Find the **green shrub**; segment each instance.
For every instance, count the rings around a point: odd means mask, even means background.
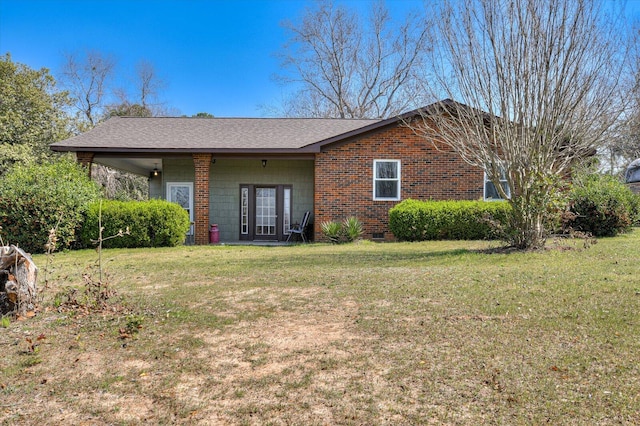
[[[633,224],[638,222],[640,209],[640,202],[638,196],[632,193],[630,189],[614,176],[593,173],[586,175],[581,175],[574,179],[574,183],[570,195],[570,210],[574,215],[566,225],[575,230],[591,234],[596,237],[614,236],[631,228]]]
[[[154,199],[147,201],[102,201],[102,215],[103,237],[115,235],[121,230],[129,229],[129,235],[104,241],[103,248],[124,248],[174,246],[184,243],[185,238],[190,226],[189,215],[180,205],[166,201]],[[100,202],[91,203],[87,212],[87,216],[82,229],[82,241],[85,247],[91,247],[98,236],[98,224],[100,209]]]
[[[340,243],[340,238],[342,234],[342,224],[338,222],[329,221],[321,223],[321,227],[322,232],[332,243],[336,244]]]
[[[27,252],[36,253],[44,253],[50,229],[57,227],[57,248],[69,248],[75,245],[78,230],[82,224],[85,212],[89,204],[100,197],[100,188],[88,178],[87,170],[68,157],[49,164],[35,165],[16,165],[0,178],[0,224],[5,242],[18,245]]]
[[[423,201],[408,199],[394,206],[389,213],[389,226],[391,231],[397,239],[407,241],[442,240],[463,240],[492,239],[496,237],[492,221],[502,224],[506,223],[510,207],[506,202],[462,201]]]
[[[334,244],[338,244],[346,242],[352,242],[357,240],[363,235],[363,225],[356,217],[352,216],[345,219],[342,223],[333,221],[323,222],[321,226],[322,233]]]
[[[363,225],[356,217],[352,216],[343,221],[342,228],[343,235],[347,242],[352,242],[358,240],[362,236],[363,232]]]

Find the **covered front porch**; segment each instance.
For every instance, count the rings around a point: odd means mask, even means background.
[[[78,161],[89,164],[93,162],[148,177],[150,198],[159,198],[178,203],[188,211],[193,225],[187,241],[197,245],[209,244],[210,224],[217,224],[220,244],[245,244],[276,245],[286,242],[291,227],[300,222],[305,212],[314,210],[314,156],[309,154],[292,156],[280,155],[243,156],[215,155],[211,153],[195,153],[188,155],[167,154],[150,156],[119,155],[77,152]]]

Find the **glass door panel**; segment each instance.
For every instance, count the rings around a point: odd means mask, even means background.
[[[276,188],[263,188],[257,187],[256,190],[255,202],[256,212],[256,237],[276,237],[276,224],[277,220],[276,205]]]
[[[167,185],[167,200],[178,204],[184,208],[188,212],[190,220],[193,224],[194,219],[193,216],[193,183],[189,182],[169,182]],[[193,230],[190,228],[188,235],[192,235]]]

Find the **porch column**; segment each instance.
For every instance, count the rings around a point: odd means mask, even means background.
[[[207,245],[209,241],[209,177],[212,154],[200,153],[192,154],[195,168],[194,201],[194,208],[195,212],[194,216],[195,226],[195,245]]]
[[[90,179],[91,177],[91,168],[94,156],[94,152],[78,151],[76,153],[76,159],[79,164],[88,168],[88,173]]]

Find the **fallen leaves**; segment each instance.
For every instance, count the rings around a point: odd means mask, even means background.
[[[36,339],[34,343],[34,340],[30,337],[26,337],[25,340],[28,344],[28,352],[33,353],[35,352],[38,346],[41,341],[46,339],[46,336],[42,332]]]
[[[126,328],[119,328],[119,338],[122,340],[133,338],[133,334],[128,332]]]

